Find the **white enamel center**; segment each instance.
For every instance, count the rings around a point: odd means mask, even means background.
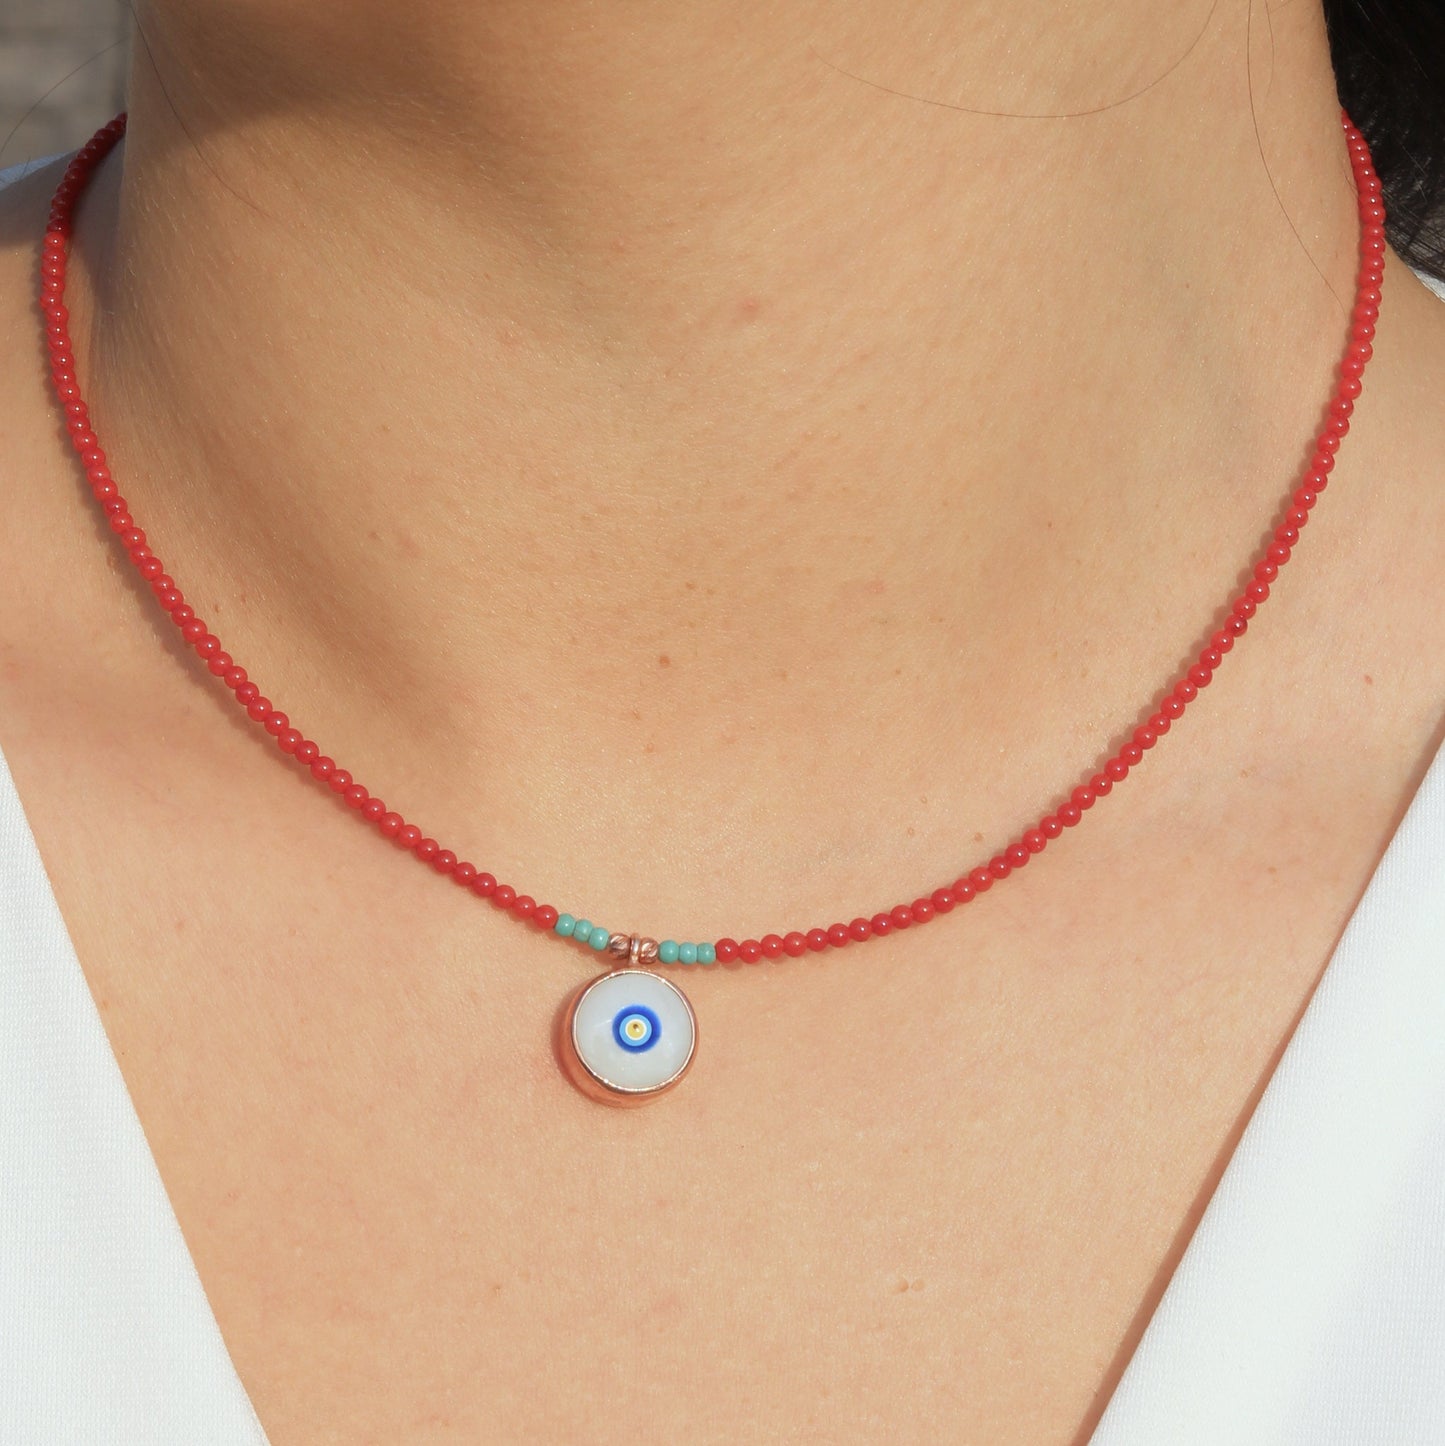
[[[677,1078],[689,1063],[695,1044],[695,1021],[683,993],[663,977],[646,971],[625,969],[602,976],[584,990],[574,1006],[571,1027],[572,1044],[585,1069],[605,1086],[623,1093],[646,1093],[663,1088]]]

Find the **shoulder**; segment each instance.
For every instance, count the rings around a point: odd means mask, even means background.
[[[64,156],[26,162],[0,170],[0,274],[3,278],[4,290],[0,297],[0,317],[9,329],[18,319],[16,302],[28,301],[34,313],[34,287],[30,284],[35,263],[38,259],[50,199],[68,158]]]
[[[23,478],[37,446],[36,422],[47,415],[45,347],[37,296],[36,277],[50,197],[63,169],[63,159],[0,170],[0,341],[0,466],[0,498],[7,510],[21,499]]]
[[[58,630],[62,603],[77,574],[73,533],[83,498],[69,473],[64,437],[49,388],[45,340],[37,298],[37,271],[50,198],[64,168],[63,158],[0,171],[0,536],[6,544],[6,562],[0,576],[0,748],[11,742],[10,732],[46,687],[55,661],[64,656],[67,641]]]

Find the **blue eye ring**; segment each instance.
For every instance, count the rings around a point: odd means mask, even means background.
[[[640,1053],[653,1047],[660,1037],[661,1027],[659,1018],[653,1010],[638,1002],[624,1006],[614,1017],[612,1031],[616,1043],[629,1053]],[[645,1038],[638,1040],[628,1037],[625,1032],[625,1026],[629,1020],[639,1018],[646,1021],[649,1030]]]

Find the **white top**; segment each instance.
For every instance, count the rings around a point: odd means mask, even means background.
[[[1445,750],[1440,753],[1385,854],[1270,1081],[1093,1437],[1090,1446],[1445,1446]],[[0,760],[0,1444],[15,1446],[265,1446],[265,1436],[230,1360],[68,935],[2,756]]]

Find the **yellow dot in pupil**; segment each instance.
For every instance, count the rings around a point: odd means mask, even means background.
[[[641,1038],[646,1031],[646,1024],[640,1019],[635,1018],[627,1022],[626,1028],[628,1033],[631,1038],[636,1039]]]

